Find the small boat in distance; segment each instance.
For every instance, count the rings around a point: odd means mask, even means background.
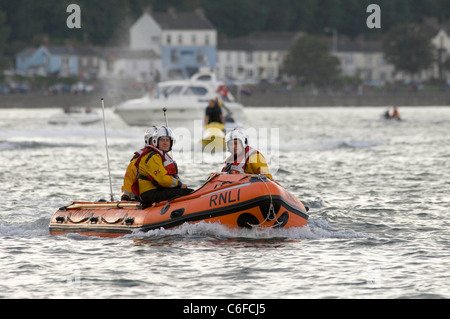
[[[94,111],[89,107],[75,107],[67,106],[64,108],[64,112],[51,116],[48,121],[49,124],[58,125],[77,124],[81,124],[83,125],[95,123],[102,120],[102,117],[98,113]]]
[[[222,82],[217,80],[216,75],[209,71],[201,71],[193,75],[190,79],[160,82],[149,92],[141,98],[128,100],[118,105],[114,108],[114,112],[126,123],[131,126],[140,126],[157,125],[160,121],[161,109],[166,108],[170,117],[171,128],[186,127],[190,129],[194,129],[194,121],[203,121],[205,110],[209,100],[219,98],[226,106],[233,115],[234,120],[242,123],[246,120],[242,104],[238,103]]]
[[[51,219],[49,227],[51,236],[72,233],[77,233],[89,236],[116,237],[137,232],[145,232],[161,228],[168,229],[176,227],[186,223],[218,223],[230,228],[279,228],[302,227],[306,225],[308,220],[307,209],[302,202],[282,187],[279,183],[270,180],[264,175],[212,173],[203,186],[188,195],[157,203],[147,207],[138,202],[75,202],[56,211]]]
[[[393,106],[392,109],[392,115],[390,112],[390,108],[388,107],[385,111],[382,116],[382,118],[389,120],[394,120],[401,121],[402,119],[400,116],[397,106]]]

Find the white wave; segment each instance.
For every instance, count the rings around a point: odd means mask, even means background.
[[[352,230],[336,230],[325,221],[321,220],[314,220],[306,226],[302,227],[284,228],[265,228],[243,229],[238,228],[232,229],[217,223],[208,223],[203,221],[198,223],[192,224],[187,223],[173,229],[158,229],[149,231],[145,233],[139,232],[132,235],[127,235],[127,237],[143,237],[148,238],[166,236],[175,236],[194,235],[228,239],[233,238],[256,239],[269,239],[274,238],[297,239],[310,239],[333,238],[365,238],[369,235],[358,233]]]
[[[118,238],[127,238],[138,239],[145,238],[149,239],[153,238],[157,239],[162,237],[185,236],[191,236],[210,237],[218,239],[310,239],[355,238],[366,238],[371,237],[367,234],[359,233],[350,229],[337,229],[330,225],[327,221],[320,219],[310,219],[305,227],[281,228],[256,228],[252,229],[236,228],[230,228],[218,223],[209,223],[204,221],[192,224],[186,223],[178,227],[171,229],[157,229],[146,232],[138,232]],[[46,217],[27,223],[0,224],[0,238],[7,237],[22,237],[31,238],[49,235],[48,225],[49,221]],[[60,235],[74,240],[100,240],[104,238],[75,234]]]
[[[0,238],[9,237],[22,237],[31,238],[49,235],[48,225],[49,221],[48,219],[43,218],[27,223],[0,224]]]
[[[306,226],[310,228],[312,236],[316,239],[325,238],[366,238],[371,237],[367,234],[363,233],[359,233],[353,230],[349,229],[337,229],[331,225],[325,220],[321,219],[308,219],[308,226]]]
[[[99,126],[94,127],[90,127],[75,125],[73,126],[65,126],[57,127],[45,126],[31,130],[11,130],[0,132],[0,137],[5,139],[18,138],[18,137],[32,139],[37,137],[46,138],[69,137],[104,137],[104,128]],[[107,128],[107,133],[108,137],[136,137],[138,132],[143,141],[143,133],[142,128],[138,131],[135,129],[124,130]]]
[[[32,148],[40,148],[63,147],[81,147],[86,145],[84,144],[79,143],[63,142],[58,143],[56,142],[30,141],[1,141],[0,144],[0,151],[13,150],[27,149]]]
[[[306,139],[304,140],[294,140],[280,143],[279,150],[284,152],[299,151],[324,150],[328,150],[344,148],[352,148],[357,149],[368,148],[378,146],[382,144],[381,142],[377,141],[353,140],[348,140],[340,139],[336,140],[312,139]]]
[[[8,150],[12,149],[16,149],[17,148],[15,144],[16,143],[12,143],[7,141],[0,141],[0,151]]]

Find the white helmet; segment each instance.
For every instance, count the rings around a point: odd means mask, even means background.
[[[241,141],[243,148],[245,148],[248,144],[248,136],[240,129],[236,129],[237,128],[234,129],[226,135],[225,139],[227,147],[227,148],[230,152],[232,151],[229,146],[229,142],[236,139]]]
[[[149,128],[145,131],[144,138],[145,144],[146,146],[150,145],[152,141],[152,137],[154,133],[158,128],[155,126],[153,126]]]
[[[173,133],[171,129],[164,126],[158,128],[157,129],[154,133],[152,139],[153,145],[154,147],[158,147],[158,144],[159,138],[164,137],[169,137],[171,141],[169,151],[171,150],[175,142],[175,138]]]

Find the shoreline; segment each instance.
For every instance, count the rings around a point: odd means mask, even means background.
[[[240,102],[246,107],[345,107],[372,106],[376,107],[399,106],[450,106],[450,92],[438,92],[434,93],[426,92],[402,93],[394,93],[388,94],[377,93],[362,95],[345,95],[317,94],[317,95],[302,93],[270,93],[259,93],[248,96],[242,95]],[[70,94],[51,95],[47,96],[36,93],[12,94],[0,95],[0,108],[62,108],[68,105],[73,106],[82,106],[96,108],[101,106],[101,98],[104,98],[106,108],[115,106],[124,100],[141,97],[141,93],[130,93],[121,95],[105,93],[106,94],[94,93],[76,95]]]
[[[370,93],[361,95],[355,94],[317,94],[317,95],[305,93],[261,93],[251,97],[244,96],[240,99],[244,106],[282,106],[313,107],[359,107],[371,107],[406,106],[450,106],[450,92],[418,92],[386,93]]]

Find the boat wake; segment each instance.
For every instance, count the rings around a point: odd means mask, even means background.
[[[158,240],[162,238],[199,238],[222,239],[226,240],[230,239],[259,240],[257,239],[300,240],[304,240],[356,238],[368,238],[369,234],[359,233],[350,229],[339,230],[333,227],[326,221],[322,219],[316,219],[310,218],[307,226],[296,228],[274,228],[232,229],[217,223],[208,223],[203,221],[195,224],[185,224],[173,229],[162,229],[151,230],[147,232],[137,232],[114,239],[115,240],[139,239],[154,240]],[[0,222],[0,238],[11,237],[29,238],[50,236],[48,229],[49,218],[40,218],[32,222],[20,223],[6,223]],[[88,236],[77,234],[66,234],[61,236],[77,240],[112,240],[105,238]]]
[[[366,234],[358,233],[352,230],[339,230],[329,225],[327,221],[310,219],[307,226],[302,227],[284,228],[269,228],[237,229],[231,229],[225,226],[215,223],[208,223],[203,221],[195,224],[184,224],[174,229],[162,229],[152,230],[144,233],[140,232],[123,236],[127,238],[157,238],[169,236],[194,236],[207,237],[221,239],[293,239],[291,240],[334,238],[365,238],[370,237]]]
[[[49,220],[48,218],[40,218],[31,222],[9,223],[0,222],[0,238],[10,237],[29,238],[40,237],[45,236],[49,236],[48,226]]]

